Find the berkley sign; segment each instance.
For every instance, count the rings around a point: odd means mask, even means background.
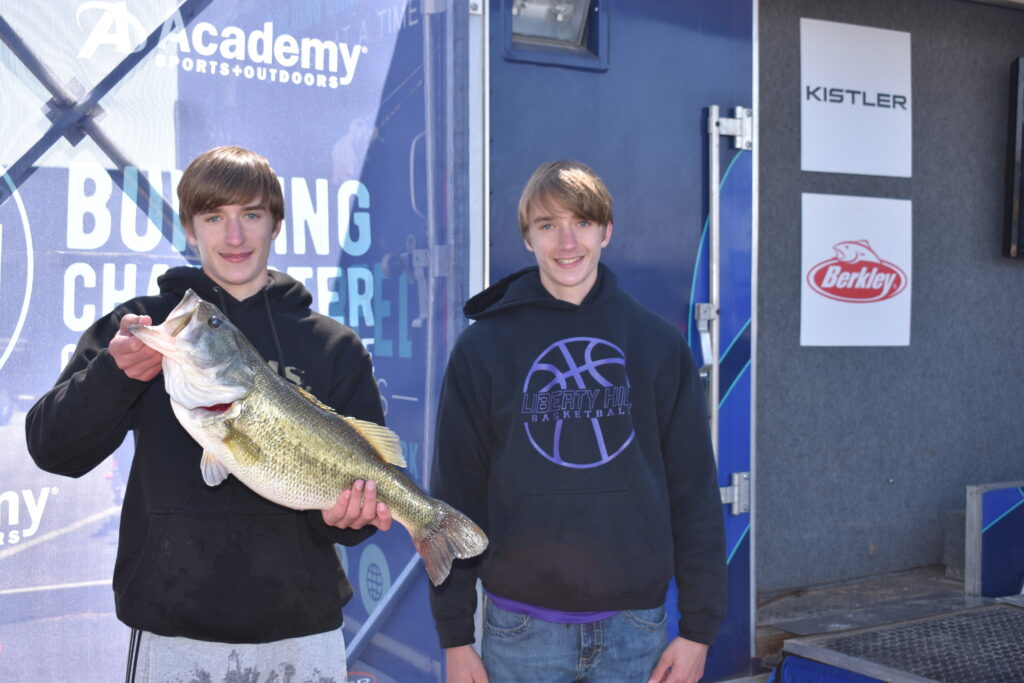
[[[815,292],[830,299],[853,303],[872,303],[892,298],[901,293],[907,286],[907,277],[903,270],[891,262],[882,260],[866,240],[840,242],[832,246],[837,256],[817,264],[809,270],[806,277],[808,284]]]

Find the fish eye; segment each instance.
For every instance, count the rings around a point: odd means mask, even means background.
[[[211,316],[208,320],[208,325],[212,328],[216,329],[222,326],[222,321],[219,317],[215,316]]]

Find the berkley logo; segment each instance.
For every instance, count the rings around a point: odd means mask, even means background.
[[[893,298],[905,289],[907,282],[906,274],[895,264],[881,259],[866,240],[840,242],[833,246],[836,256],[814,266],[807,274],[807,282],[812,289],[823,296],[836,300],[853,303],[871,303]]]

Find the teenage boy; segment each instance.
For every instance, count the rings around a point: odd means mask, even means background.
[[[615,275],[599,259],[613,234],[611,197],[603,182],[585,165],[567,160],[540,165],[529,180],[519,202],[519,223],[526,248],[534,254],[537,265],[512,274],[469,300],[464,313],[476,322],[462,333],[449,359],[442,389],[431,492],[461,510],[484,528],[493,543],[482,557],[456,563],[448,581],[431,592],[431,607],[446,660],[448,681],[698,681],[725,608],[726,571],[722,512],[703,389],[687,345],[678,330],[617,288]],[[674,576],[679,587],[679,636],[667,643],[665,601],[667,585]],[[473,648],[477,578],[485,591],[482,661]]]
[[[341,612],[353,591],[340,566],[334,543],[353,545],[392,523],[389,508],[376,500],[374,482],[357,482],[330,510],[297,512],[264,500],[233,477],[213,488],[205,484],[200,471],[201,448],[176,421],[161,376],[161,355],[128,333],[129,326],[163,321],[189,288],[217,305],[275,368],[342,414],[383,424],[383,414],[370,357],[353,330],[310,310],[311,295],[298,281],[267,267],[271,243],[280,230],[285,204],[278,179],[265,157],[235,146],[205,151],[188,166],[179,183],[180,216],[189,244],[198,252],[203,268],[175,267],[159,278],[160,295],[133,298],[90,326],[56,384],[28,413],[25,424],[29,450],[39,468],[75,478],[89,472],[115,450],[130,430],[134,433],[135,451],[124,500],[113,580],[117,617],[132,629],[127,681],[224,680],[243,668],[261,680],[347,678]]]

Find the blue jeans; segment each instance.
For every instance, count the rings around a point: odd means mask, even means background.
[[[528,682],[645,683],[667,644],[666,613],[663,606],[646,610],[625,611],[605,620],[584,624],[562,624],[546,622],[530,616],[502,610],[486,599],[482,645],[482,656],[489,679],[495,683]]]

